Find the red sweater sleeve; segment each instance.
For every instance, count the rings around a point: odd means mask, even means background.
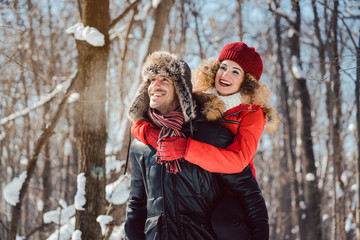
[[[265,121],[263,112],[260,108],[258,111],[252,112],[250,111],[245,113],[239,124],[238,132],[234,139],[234,143],[229,146],[225,149],[215,147],[211,145],[191,139],[188,140],[186,153],[185,154],[185,159],[190,162],[197,165],[206,170],[212,172],[226,173],[228,174],[241,172],[251,161],[257,149],[258,142],[264,129]]]

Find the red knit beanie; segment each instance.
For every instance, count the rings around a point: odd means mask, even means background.
[[[219,55],[218,59],[220,62],[224,60],[230,60],[240,65],[242,69],[243,69],[245,73],[249,73],[254,76],[259,81],[263,70],[263,66],[262,61],[260,56],[253,47],[248,47],[245,43],[241,42],[233,42],[235,43],[230,43],[224,46]]]

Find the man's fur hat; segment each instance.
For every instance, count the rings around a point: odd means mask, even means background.
[[[186,122],[195,118],[195,107],[192,95],[191,70],[185,61],[178,59],[176,55],[163,51],[158,51],[149,55],[145,61],[142,68],[142,81],[137,91],[134,99],[130,106],[128,115],[131,121],[136,121],[141,120],[149,107],[150,100],[148,94],[148,88],[150,84],[150,80],[157,75],[161,74],[167,76],[173,80],[176,93]]]

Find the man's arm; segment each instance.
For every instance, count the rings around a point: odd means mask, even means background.
[[[266,205],[257,182],[253,175],[251,170],[248,165],[241,173],[231,174],[218,174],[224,183],[241,203],[245,211],[247,218],[246,222],[250,228],[252,233],[252,240],[264,240],[269,239],[269,220]]]
[[[128,240],[138,240],[145,239],[144,228],[145,222],[147,217],[146,200],[146,194],[142,174],[142,170],[140,165],[136,158],[136,156],[131,149],[129,158],[131,162],[132,167],[131,178],[130,195],[127,206],[126,214],[125,231]]]

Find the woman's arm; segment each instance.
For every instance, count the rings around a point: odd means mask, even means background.
[[[250,167],[246,167],[241,173],[231,174],[218,174],[224,183],[231,191],[238,200],[239,200],[245,211],[247,219],[246,222],[250,228],[252,235],[252,240],[264,240],[269,239],[269,220],[266,205],[257,182],[252,173]]]
[[[243,171],[245,167],[247,167],[251,161],[257,149],[258,142],[264,129],[265,122],[263,114],[263,111],[259,110],[260,111],[246,113],[239,124],[238,133],[235,137],[234,141],[231,145],[224,149],[212,146],[212,145],[189,138],[187,144],[186,154],[184,158],[188,161],[199,166],[208,171],[222,173],[237,173]]]

